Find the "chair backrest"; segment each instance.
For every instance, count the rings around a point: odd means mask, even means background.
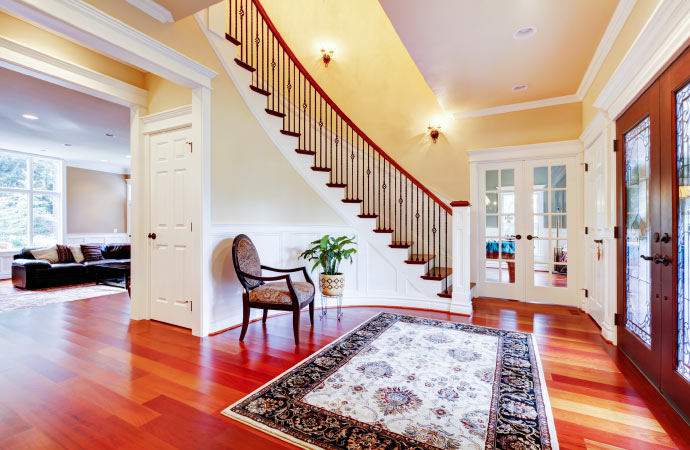
[[[256,279],[244,277],[239,273],[240,271],[251,275],[261,276],[262,273],[260,259],[257,251],[253,243],[249,237],[242,233],[234,238],[232,249],[232,254],[233,264],[240,282],[248,289],[252,289],[263,283]]]

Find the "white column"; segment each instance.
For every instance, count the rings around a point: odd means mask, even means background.
[[[466,201],[451,202],[453,212],[452,225],[453,229],[452,242],[452,262],[453,266],[452,277],[453,281],[452,290],[452,296],[450,312],[470,316],[472,313],[472,299],[470,281],[470,263],[471,241],[470,204]]]

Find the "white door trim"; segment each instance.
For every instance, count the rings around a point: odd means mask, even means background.
[[[54,31],[88,47],[189,88],[203,87],[211,89],[211,80],[218,74],[201,64],[87,3],[81,0],[0,0],[0,7],[27,20]]]
[[[145,34],[81,0],[0,0],[0,7],[23,20],[29,21],[83,45],[179,84],[192,89],[192,119],[194,152],[198,157],[195,178],[199,180],[194,196],[198,199],[197,208],[194,212],[194,223],[199,225],[199,256],[198,272],[189,277],[196,287],[200,301],[199,314],[192,329],[193,335],[206,336],[210,328],[209,282],[210,238],[210,100],[211,79],[217,76],[215,72]],[[140,99],[135,101],[123,91],[110,88],[103,81],[102,75],[92,71],[78,71],[82,78],[74,76],[71,80],[73,90],[90,89],[89,93],[130,107],[130,126],[132,165],[132,281],[131,318],[136,320],[149,318],[146,310],[149,300],[147,235],[149,206],[145,188],[148,184],[148,165],[145,160],[143,124],[140,120],[146,113],[146,104]],[[26,58],[22,64],[13,63],[14,70],[22,68],[38,74],[45,72],[45,58]],[[57,77],[46,81],[59,81]]]
[[[480,261],[479,252],[480,247],[478,225],[479,227],[479,207],[483,207],[484,203],[480,198],[479,177],[479,166],[484,163],[508,161],[523,161],[574,156],[578,164],[582,162],[584,147],[580,140],[571,140],[542,143],[472,150],[468,151],[470,160],[471,241],[476,244],[471,247],[471,279],[476,282],[480,279],[478,270]],[[573,238],[572,245],[580,248],[583,234],[582,193],[583,171],[578,169],[577,184],[571,187],[575,194],[575,202],[578,209],[575,215],[577,233]],[[572,268],[576,268],[576,273],[569,277],[569,282],[576,286],[581,286],[582,261]]]

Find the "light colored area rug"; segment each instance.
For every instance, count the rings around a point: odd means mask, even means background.
[[[304,448],[321,449],[492,449],[554,450],[558,447],[552,415],[536,344],[531,334],[387,313],[381,313],[223,411],[223,414]]]
[[[27,291],[15,290],[12,292],[0,293],[0,312],[4,312],[24,308],[34,307],[83,299],[125,292],[128,292],[125,289],[111,286],[101,285],[88,285],[84,286],[77,286],[36,290],[25,290]]]

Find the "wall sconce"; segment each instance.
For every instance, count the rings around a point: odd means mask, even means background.
[[[326,68],[327,68],[332,58],[332,56],[331,55],[335,52],[331,49],[327,50],[323,48],[321,50],[322,56],[322,60]]]
[[[436,143],[440,135],[440,133],[441,125],[429,125],[428,128],[429,132],[429,136],[431,137],[433,143]]]

